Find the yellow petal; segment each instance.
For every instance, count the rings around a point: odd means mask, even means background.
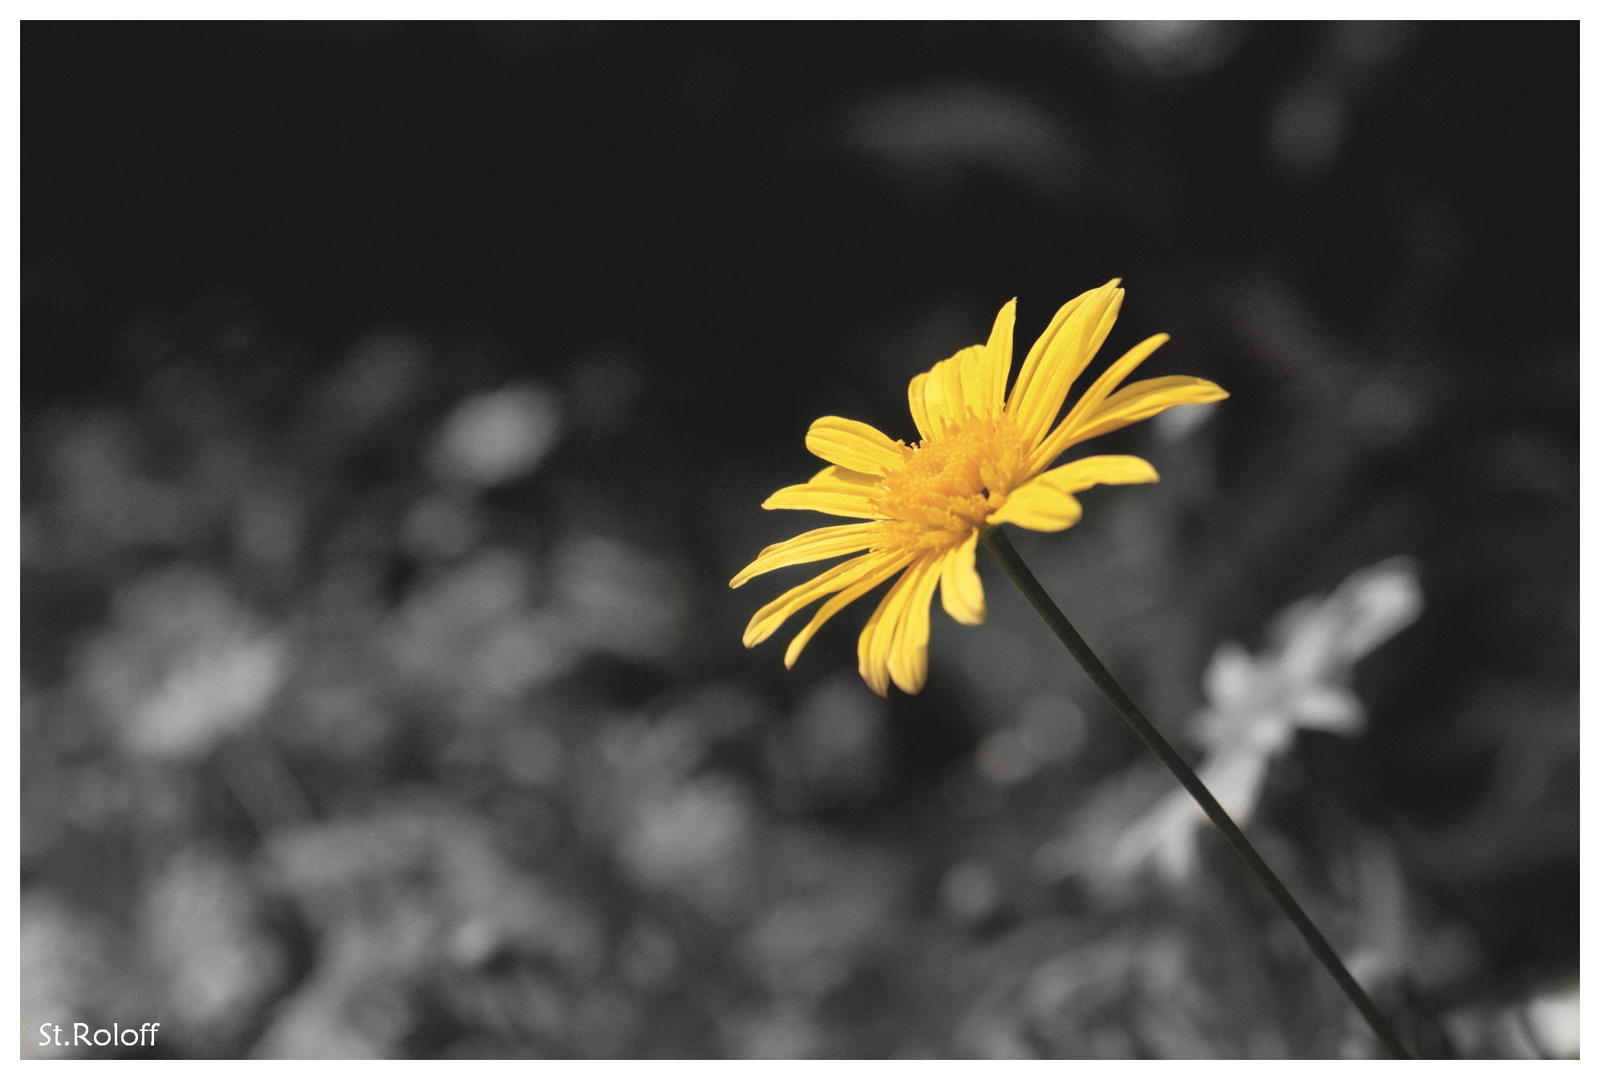
[[[1157,482],[1159,477],[1155,469],[1144,459],[1130,455],[1098,455],[1079,459],[1041,474],[1028,483],[1048,486],[1067,494],[1074,494],[1099,484],[1128,484]]]
[[[943,560],[936,557],[925,558],[905,575],[912,578],[899,620],[890,642],[889,673],[895,684],[906,693],[916,695],[924,685],[927,674],[927,649],[930,633],[930,609],[934,590],[940,581],[940,567]]]
[[[1228,392],[1207,380],[1183,376],[1169,376],[1134,383],[1111,395],[1099,409],[1081,419],[1071,433],[1071,442],[1087,440],[1153,416],[1173,406],[1200,404],[1220,400],[1229,396]]]
[[[964,369],[972,362],[981,363],[984,346],[970,346],[936,365],[928,372],[923,388],[925,414],[935,435],[943,434],[949,426],[966,416],[968,409],[965,393]]]
[[[914,376],[908,387],[908,401],[911,413],[921,439],[926,440],[932,438],[936,433],[928,415],[925,403],[925,386],[930,374],[925,372]]]
[[[964,411],[981,416],[992,415],[987,396],[992,379],[990,372],[990,352],[986,346],[975,346],[962,351],[952,362],[955,369],[951,374],[959,380],[961,397],[964,405]]]
[[[1047,328],[1034,343],[1024,361],[1010,395],[1007,408],[1014,418],[1019,414],[1022,402],[1028,395],[1028,391],[1038,373],[1049,345],[1061,331],[1064,324],[1085,301],[1098,290],[1091,290],[1069,301],[1058,310]]]
[[[879,519],[883,517],[870,497],[862,493],[831,490],[818,485],[805,484],[781,489],[761,504],[763,509],[785,509],[808,510],[850,518]]]
[[[791,642],[786,651],[784,661],[786,668],[792,668],[801,652],[818,630],[839,611],[901,570],[914,556],[908,552],[884,554],[880,562],[867,569],[859,579],[835,595],[819,608],[811,620]]]
[[[894,442],[871,425],[839,417],[827,416],[814,421],[806,436],[806,449],[822,459],[851,470],[882,476],[901,465],[911,452],[904,445]]]
[[[1072,495],[1048,484],[1040,483],[1036,478],[1014,490],[1000,509],[990,514],[988,520],[990,524],[1014,524],[1034,531],[1049,532],[1060,531],[1076,523],[1082,516],[1082,507]]]
[[[1087,295],[1061,325],[1046,333],[1035,346],[1041,355],[1026,386],[1019,380],[1008,407],[1030,449],[1041,442],[1060,409],[1072,383],[1089,363],[1114,321],[1121,305],[1123,293],[1114,281]]]
[[[877,641],[878,631],[905,580],[903,575],[880,601],[867,622],[858,638],[858,670],[864,681],[875,694],[886,697],[888,688],[887,641],[880,647]]]
[[[810,510],[839,516],[882,520],[884,514],[877,509],[878,477],[837,466],[828,466],[803,484],[790,486],[779,490],[762,503],[763,509],[787,509]]]
[[[1089,437],[1081,434],[1085,419],[1096,413],[1107,398],[1121,383],[1134,370],[1158,348],[1171,338],[1163,333],[1151,336],[1129,350],[1103,372],[1078,400],[1062,421],[1029,455],[1028,463],[1031,468],[1043,468],[1068,447]]]
[[[896,634],[904,611],[925,563],[917,563],[910,567],[894,584],[869,619],[858,640],[858,664],[860,673],[869,687],[880,696],[887,696],[890,674],[889,664]]]
[[[944,610],[956,621],[965,625],[980,625],[986,619],[986,606],[982,584],[975,568],[975,551],[980,536],[975,530],[962,545],[946,554],[941,568],[940,591]]]
[[[1005,381],[1009,371],[1012,329],[1015,313],[1015,300],[1011,300],[998,314],[987,345],[966,347],[929,371],[921,388],[922,406],[932,434],[942,434],[948,425],[961,420],[969,414],[985,417],[996,416],[1003,407]]]
[[[745,631],[743,641],[745,647],[753,647],[768,638],[791,616],[814,601],[845,588],[870,571],[876,564],[874,553],[866,553],[830,568],[812,579],[787,591],[755,613]]]
[[[1109,334],[1118,316],[1124,297],[1124,291],[1119,289],[1087,340],[1085,366],[1095,356]]]
[[[1009,375],[1012,357],[1014,324],[1017,300],[1013,298],[1004,305],[998,313],[986,346],[987,357],[984,372],[986,381],[976,395],[968,394],[969,399],[982,401],[985,409],[984,415],[995,416],[1003,409],[1006,382]]]
[[[836,465],[828,465],[812,476],[808,482],[813,483],[831,482],[851,485],[877,491],[881,478],[874,474],[862,472]]]
[[[876,534],[874,526],[867,524],[851,524],[824,527],[810,531],[763,549],[755,560],[738,573],[730,582],[730,587],[737,588],[756,576],[782,567],[797,565],[855,552],[870,546]]]

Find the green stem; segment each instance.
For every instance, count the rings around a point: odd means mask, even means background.
[[[1301,933],[1314,955],[1345,993],[1392,1056],[1405,1059],[1414,1057],[1394,1028],[1347,969],[1329,942],[1197,775],[1140,710],[1037,581],[1000,527],[994,527],[983,535],[984,544],[1059,639],[1141,739],[1195,799],[1253,875]]]

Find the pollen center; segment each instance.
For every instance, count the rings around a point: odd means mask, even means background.
[[[979,418],[969,414],[966,419],[949,426],[941,433],[912,446],[912,454],[903,466],[884,478],[878,504],[888,519],[885,523],[896,544],[943,550],[959,545],[987,522],[988,515],[999,508],[1018,479],[1023,460],[1021,441],[1009,417]]]

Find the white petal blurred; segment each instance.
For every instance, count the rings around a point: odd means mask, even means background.
[[[1112,847],[1106,861],[1106,869],[1116,876],[1128,877],[1147,867],[1156,870],[1169,880],[1178,882],[1187,876],[1192,866],[1195,852],[1195,835],[1203,819],[1202,813],[1187,791],[1180,790],[1165,797],[1132,825]]]
[[[1344,619],[1338,643],[1338,651],[1349,663],[1359,660],[1417,619],[1423,610],[1423,597],[1414,561],[1404,556],[1398,556],[1352,574],[1339,588],[1333,596],[1345,606]]]
[[[1268,755],[1247,749],[1208,756],[1196,771],[1235,822],[1242,826],[1252,815],[1257,802],[1269,759]]]
[[[1257,682],[1257,672],[1255,663],[1243,646],[1230,641],[1218,646],[1203,677],[1203,686],[1207,697],[1217,708],[1227,708],[1253,699]]]
[[[1293,684],[1317,682],[1344,675],[1343,655],[1339,647],[1346,623],[1342,604],[1335,597],[1320,602],[1315,598],[1308,598],[1295,608],[1299,617],[1282,619],[1280,625],[1288,629],[1283,636],[1277,666],[1284,681]]]
[[[1298,691],[1290,701],[1289,709],[1296,726],[1333,732],[1340,734],[1355,734],[1361,730],[1364,720],[1364,709],[1358,697],[1347,688],[1331,686],[1315,686]]]
[[[1579,1053],[1580,1014],[1578,993],[1575,989],[1538,995],[1526,1004],[1526,1014],[1528,1025],[1543,1051],[1555,1057],[1576,1058]]]

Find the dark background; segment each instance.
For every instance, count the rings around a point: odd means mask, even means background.
[[[1117,275],[1129,290],[1112,354],[1159,330],[1174,335],[1148,371],[1211,377],[1233,395],[1193,432],[1129,429],[1103,446],[1150,456],[1167,479],[1149,492],[1088,497],[1082,526],[1018,543],[1170,732],[1202,704],[1199,675],[1222,640],[1258,647],[1273,612],[1397,552],[1418,559],[1426,613],[1357,671],[1369,726],[1354,740],[1309,732],[1271,772],[1259,817],[1265,844],[1339,942],[1369,935],[1355,864],[1388,866],[1389,1006],[1430,1053],[1518,1054],[1541,1042],[1528,1002],[1575,987],[1577,968],[1577,24],[25,24],[22,35],[23,1053],[40,1022],[166,1020],[160,1053],[557,1056],[1315,1055],[1369,1052],[1328,986],[1213,845],[1192,886],[1113,897],[1038,873],[1035,853],[1141,759],[988,566],[991,625],[965,631],[937,614],[929,688],[879,704],[853,677],[857,605],[786,674],[776,645],[742,651],[741,625],[780,585],[724,582],[798,519],[756,510],[765,493],[809,475],[804,426],[830,412],[906,437],[905,380],[986,333],[998,305],[1019,296],[1018,342],[1031,342],[1058,304]],[[535,468],[462,481],[435,448],[475,397],[526,391],[557,440]],[[1041,699],[1081,710],[1077,741],[1003,780],[981,769],[984,747]]]

